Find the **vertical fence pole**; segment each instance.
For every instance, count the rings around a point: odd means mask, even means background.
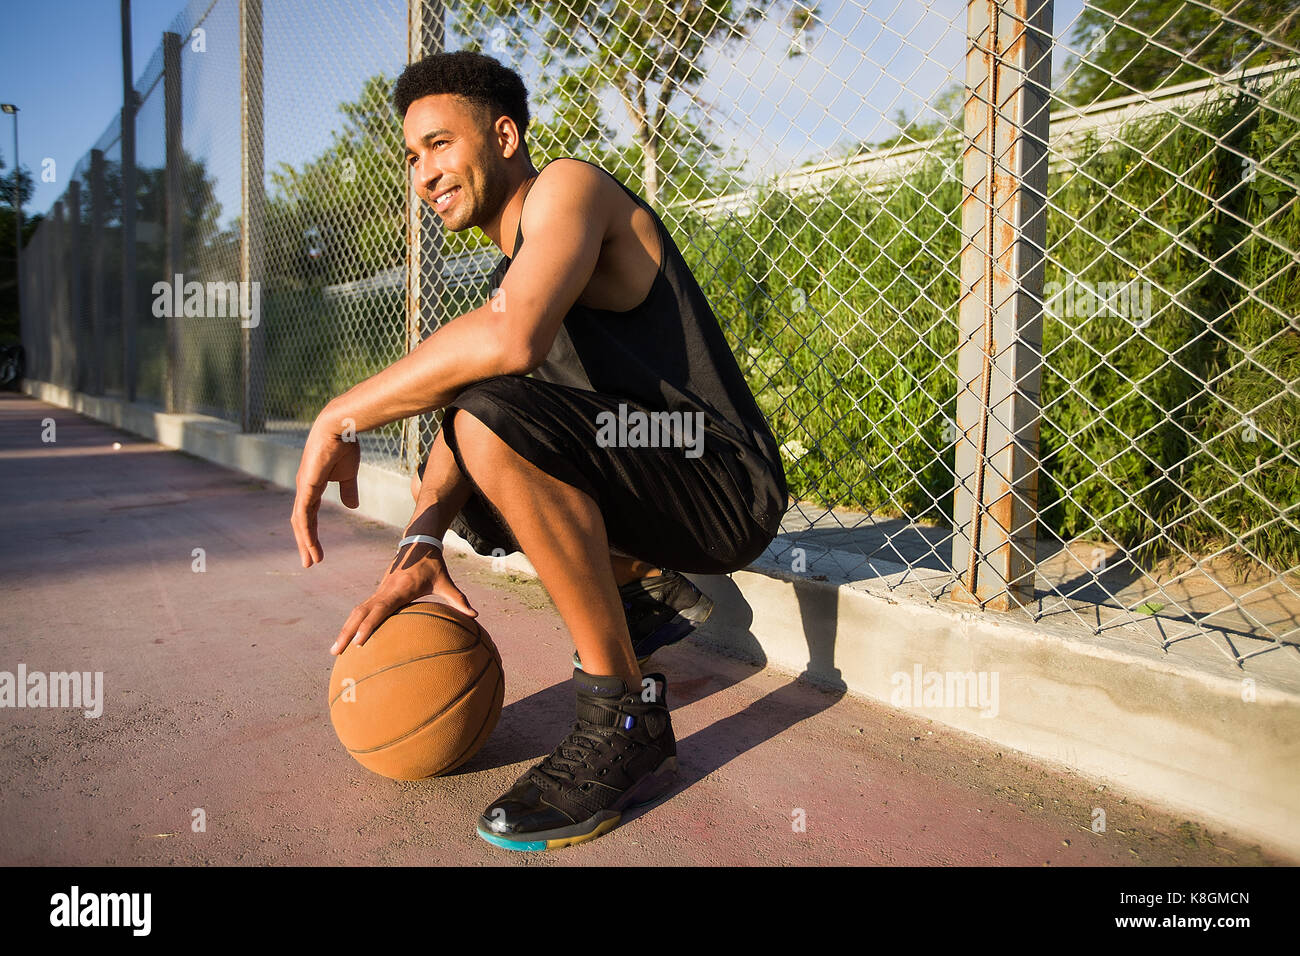
[[[181,37],[176,33],[163,32],[164,72],[165,151],[165,274],[170,283],[183,270],[183,217],[181,109]],[[167,319],[166,377],[164,387],[165,408],[169,412],[183,411],[180,335],[181,331],[181,317],[173,315]]]
[[[406,329],[408,351],[418,345],[427,331],[424,316],[426,304],[436,305],[442,266],[442,234],[433,211],[416,194],[408,171],[406,192],[407,230]],[[413,63],[445,49],[445,5],[443,0],[408,0],[408,63]],[[420,416],[414,416],[404,421],[402,431],[403,454],[408,470],[413,472],[423,457]]]
[[[25,378],[49,381],[44,373],[43,356],[49,335],[49,329],[44,298],[44,274],[45,236],[49,217],[36,228],[29,241],[23,263],[23,274],[27,284],[23,316],[31,332],[30,336],[25,333],[23,340],[25,352]]]
[[[1034,585],[1042,343],[1042,297],[1046,216],[1048,117],[1053,0],[969,0],[962,219],[963,238],[959,316],[956,481],[954,512],[953,565],[962,577],[952,590],[952,600],[1004,610],[1033,601]]]
[[[84,270],[81,219],[81,182],[74,178],[69,184],[66,197],[67,229],[67,252],[68,314],[73,352],[72,388],[79,392],[85,388],[88,375],[88,366],[92,358],[89,353],[86,331],[83,279]]]
[[[66,235],[64,220],[65,200],[61,198],[52,206],[51,225],[50,318],[48,324],[51,347],[50,369],[53,383],[65,387],[69,386],[67,351],[69,344],[64,325],[67,304],[66,293],[67,258]]]
[[[123,338],[123,386],[126,401],[134,403],[136,396],[137,344],[136,287],[136,142],[135,138],[136,98],[133,82],[130,0],[120,0],[123,72],[123,102],[121,130],[122,172],[122,262],[121,315]]]
[[[20,342],[24,350],[25,365],[24,378],[31,378],[31,367],[35,329],[32,321],[30,304],[31,288],[28,279],[30,265],[20,260],[16,262],[16,272],[19,288],[20,301],[19,306],[19,320]]]
[[[48,216],[46,221],[40,224],[28,243],[23,263],[24,275],[28,282],[29,295],[25,298],[24,315],[32,332],[30,338],[24,336],[26,377],[38,380],[49,380],[44,373],[44,360],[45,344],[49,336],[49,328],[44,298],[44,235],[47,230]]]
[[[41,318],[41,326],[44,331],[42,338],[41,379],[47,381],[54,381],[55,297],[57,289],[56,235],[58,218],[57,202],[50,216],[48,228],[42,228],[43,236],[40,283],[42,311]]]
[[[263,49],[262,0],[239,0],[239,21],[241,96],[241,200],[240,281],[241,299],[256,286],[260,291],[264,265],[264,227],[265,205],[264,170]],[[241,320],[243,377],[241,428],[246,432],[264,431],[265,325],[261,314]]]
[[[104,390],[104,328],[105,306],[103,295],[104,291],[104,222],[105,218],[104,173],[104,155],[101,149],[92,149],[90,170],[91,206],[90,229],[90,265],[87,290],[90,325],[91,362],[89,387],[94,395],[102,395]]]

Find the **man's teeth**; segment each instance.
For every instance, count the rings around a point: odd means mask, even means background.
[[[453,187],[452,189],[438,197],[434,204],[440,207],[446,205],[449,200],[460,187]]]

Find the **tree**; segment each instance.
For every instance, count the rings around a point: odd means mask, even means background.
[[[16,172],[0,178],[0,345],[17,344],[19,337],[18,290],[16,275],[17,253],[15,249],[15,230],[14,223],[17,212],[13,201],[14,191],[13,185],[16,177],[25,211],[22,226],[22,242],[24,247],[44,217],[39,214],[32,215],[29,205],[34,188],[32,178],[26,169],[20,167]],[[0,152],[0,171],[5,168],[3,156]]]
[[[279,239],[267,262],[269,276],[296,286],[336,283],[373,275],[404,263],[406,174],[403,162],[404,146],[401,122],[390,102],[393,80],[380,73],[366,80],[356,100],[339,104],[344,123],[334,131],[332,145],[297,169],[282,162],[269,173],[273,189],[267,203],[267,234]]]
[[[805,2],[737,3],[728,0],[651,0],[639,3],[618,0],[530,0],[473,0],[459,5],[458,33],[471,38],[486,32],[499,40],[493,25],[507,25],[516,35],[537,37],[543,74],[541,98],[554,108],[559,140],[598,143],[612,138],[602,123],[598,97],[607,90],[617,93],[631,120],[644,198],[653,204],[659,202],[667,149],[683,136],[690,140],[700,129],[671,111],[678,94],[692,98],[704,77],[700,59],[709,43],[730,43],[748,37],[750,25],[780,8],[787,8],[786,23],[796,37],[787,54],[794,57],[804,53],[803,36],[814,27],[819,7]],[[697,159],[708,155],[708,148],[695,146]],[[471,40],[465,48],[481,50],[481,45]]]
[[[1300,1],[1286,0],[1210,0],[1211,6],[1175,0],[1089,0],[1073,29],[1070,46],[1078,52],[1066,60],[1063,96],[1068,102],[1079,105],[1194,80],[1291,58],[1300,43]]]
[[[18,169],[0,178],[0,202],[9,207],[14,208],[14,182],[16,177],[19,184],[19,193],[22,204],[26,209],[34,192],[34,181],[28,169],[20,166]],[[6,168],[2,153],[0,153],[0,171]]]
[[[571,105],[552,116],[533,118],[527,136],[531,158],[540,166],[548,159],[573,155],[595,162],[622,182],[634,187],[639,184],[644,188],[645,153],[641,142],[616,143],[614,133],[592,118],[599,115],[597,106],[590,113]],[[662,145],[658,162],[659,186],[658,198],[661,206],[671,206],[726,192],[736,172],[724,166],[723,149],[710,141],[703,126],[690,117],[668,114],[661,128]]]

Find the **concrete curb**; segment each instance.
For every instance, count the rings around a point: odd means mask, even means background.
[[[918,589],[896,587],[886,596],[857,583],[847,584],[791,573],[776,559],[791,543],[780,538],[752,568],[728,576],[691,576],[716,601],[717,609],[699,638],[719,649],[821,683],[830,683],[1118,787],[1300,858],[1300,692],[1293,681],[1247,675],[1230,662],[1172,657],[1142,634],[1121,629],[1103,634],[914,597]],[[35,398],[292,489],[301,450],[291,437],[241,434],[235,424],[199,415],[166,414],[28,379],[22,390]],[[364,464],[359,477],[361,505],[358,515],[404,527],[412,511],[408,477]],[[1092,820],[1078,821],[1087,828],[1120,797],[1097,791]],[[505,567],[532,574],[533,568],[521,554],[502,558]],[[881,566],[878,578],[910,576],[906,567]],[[474,553],[453,532],[447,544],[461,553]]]

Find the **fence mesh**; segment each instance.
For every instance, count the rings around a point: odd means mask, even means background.
[[[957,490],[969,484],[958,451],[973,438],[958,421],[959,351],[978,331],[962,327],[964,208],[973,116],[990,98],[968,87],[967,59],[989,41],[970,26],[979,7],[1027,24],[1026,3],[630,4],[477,0],[447,6],[445,48],[485,51],[524,75],[534,116],[526,137],[535,166],[568,155],[597,162],[655,205],[705,290],[780,445],[793,501],[770,555],[796,572],[844,577],[861,587],[943,598],[967,571],[954,528]],[[1041,274],[1041,329],[1021,341],[1041,362],[1037,452],[1023,477],[1037,491],[1026,558],[1034,573],[1023,612],[1045,622],[1137,630],[1166,648],[1217,648],[1231,659],[1294,668],[1300,593],[1300,427],[1300,203],[1300,6],[1291,2],[1057,2],[1051,14],[1049,112]],[[263,15],[264,112],[248,131],[265,149],[261,315],[266,353],[261,415],[269,431],[301,436],[326,401],[397,359],[408,348],[404,145],[389,93],[406,60],[407,2],[266,2]],[[104,184],[93,187],[89,158],[81,163],[81,231],[88,236],[97,202],[104,222],[93,269],[90,241],[80,243],[81,299],[71,287],[68,232],[52,213],[25,252],[24,320],[33,377],[124,394],[120,124],[102,136]],[[201,0],[184,9],[171,28],[180,38],[184,280],[227,283],[240,278],[240,0]],[[137,84],[137,398],[163,405],[170,361],[182,409],[240,421],[245,408],[243,329],[228,316],[185,316],[172,359],[152,288],[165,274],[165,72],[161,44]],[[475,231],[437,236],[437,292],[420,318],[425,332],[483,302],[499,251]],[[400,472],[430,444],[439,419],[430,415],[416,430],[393,425],[362,437],[366,460]],[[60,313],[81,302],[82,377]]]
[[[391,106],[391,88],[406,61],[406,5],[404,0],[348,0],[331,5],[328,16],[317,15],[318,3],[297,1],[266,6],[265,41],[266,58],[265,135],[268,196],[263,310],[267,337],[266,415],[275,428],[310,422],[328,400],[385,367],[405,354],[405,187],[401,125]],[[401,468],[402,425],[396,423],[360,436],[368,460],[386,467]],[[348,42],[339,45],[336,30],[343,23]]]
[[[1296,200],[1300,164],[1300,6],[1274,3],[1104,4],[1085,6],[1065,44],[1066,66],[1054,87],[1048,237],[1040,495],[1041,528],[1056,548],[1043,569],[1056,586],[1042,610],[1098,622],[1094,604],[1122,611],[1101,621],[1155,616],[1163,645],[1203,636],[1235,660],[1272,650],[1296,638],[1300,560],[1297,384],[1300,380],[1300,270],[1300,207]]]
[[[241,211],[241,175],[240,68],[237,0],[203,0],[193,3],[174,20],[169,31],[180,37],[182,247],[180,271],[186,282],[228,282],[239,278],[239,231]],[[241,327],[229,317],[200,310],[177,324],[176,360],[181,409],[239,422],[243,403]]]

